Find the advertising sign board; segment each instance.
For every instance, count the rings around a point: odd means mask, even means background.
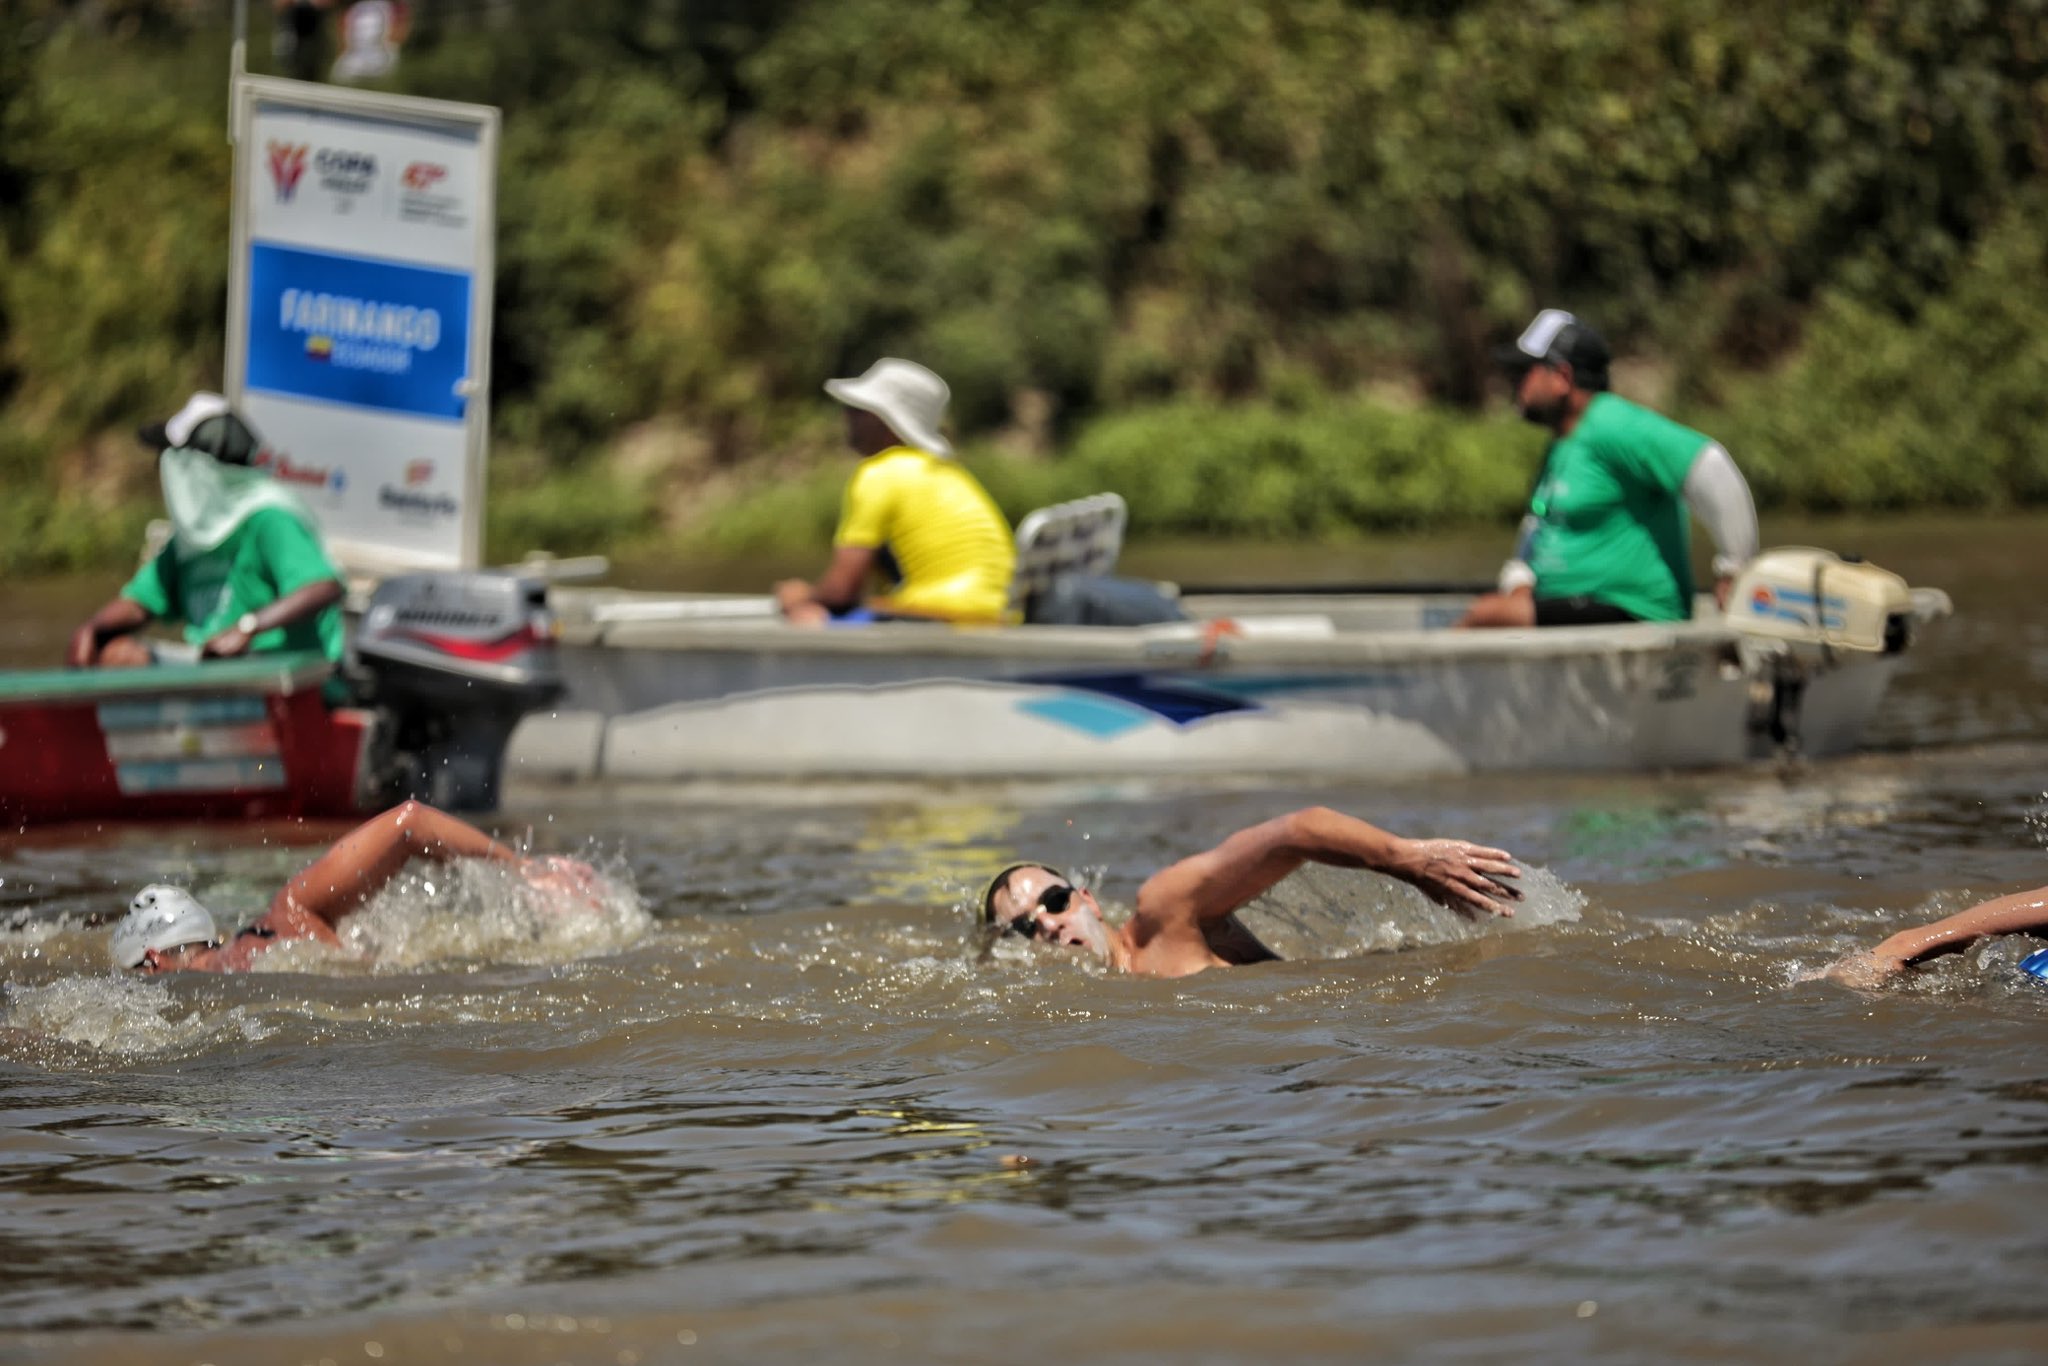
[[[307,496],[336,554],[348,568],[473,567],[479,562],[489,415],[488,382],[498,116],[496,109],[243,75],[236,82],[236,153],[226,393],[263,439],[268,468]]]

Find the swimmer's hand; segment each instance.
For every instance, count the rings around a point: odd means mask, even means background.
[[[1394,858],[1384,871],[1414,885],[1433,900],[1473,919],[1484,915],[1513,916],[1513,909],[1509,902],[1522,899],[1521,890],[1496,878],[1520,878],[1521,871],[1506,851],[1454,839],[1401,840]]]
[[[530,886],[541,892],[586,903],[595,903],[601,895],[602,878],[590,864],[562,856],[536,857],[521,860],[520,873]]]
[[[1901,972],[1909,960],[1901,955],[1885,952],[1880,948],[1854,951],[1819,971],[1805,975],[1801,980],[1832,980],[1854,988],[1875,988]]]

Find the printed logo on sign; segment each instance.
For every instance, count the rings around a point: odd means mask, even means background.
[[[292,248],[258,240],[251,244],[246,385],[253,391],[459,422],[466,412],[465,378],[472,307],[470,277],[463,272]],[[372,502],[375,483],[357,481],[347,494]],[[388,467],[395,486],[404,459],[423,452],[408,451]],[[321,456],[339,458],[339,451],[321,450]]]
[[[283,203],[291,202],[300,179],[306,168],[309,147],[305,144],[286,143],[273,140],[266,143],[268,165],[277,201]]]
[[[456,500],[448,494],[431,492],[422,487],[431,477],[434,467],[432,461],[410,461],[404,472],[405,488],[384,483],[379,489],[379,503],[385,509],[403,515],[431,518],[454,518],[459,510]]]
[[[283,332],[305,334],[304,353],[313,360],[331,363],[339,368],[399,375],[412,371],[415,353],[433,352],[441,340],[441,317],[436,309],[288,288],[281,291],[278,323]]]
[[[445,164],[416,161],[407,165],[400,177],[399,216],[403,221],[428,223],[447,228],[465,228],[469,223],[462,196],[444,191],[451,172]]]
[[[403,488],[386,485],[379,487],[379,501],[383,507],[396,512],[431,517],[453,517],[459,511],[455,500],[447,494],[429,493],[424,487],[432,481],[435,465],[432,460],[418,459],[407,462],[403,472]]]
[[[266,449],[259,453],[253,462],[256,467],[266,469],[277,481],[340,494],[346,486],[346,476],[342,470],[294,463],[288,455],[277,455]]]
[[[377,162],[371,154],[347,149],[321,148],[313,157],[313,165],[323,188],[338,194],[356,195],[366,191],[375,175]]]

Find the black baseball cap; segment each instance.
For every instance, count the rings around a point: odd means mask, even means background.
[[[1518,374],[1537,364],[1569,364],[1577,387],[1590,390],[1607,388],[1611,352],[1603,336],[1572,314],[1560,309],[1546,309],[1540,312],[1512,345],[1499,349],[1498,358],[1505,367]]]

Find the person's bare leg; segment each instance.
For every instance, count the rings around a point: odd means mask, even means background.
[[[335,843],[328,852],[292,878],[272,903],[272,911],[291,905],[318,916],[332,926],[365,903],[394,878],[414,855],[438,861],[467,857],[521,863],[519,856],[510,848],[460,820],[423,803],[410,801],[371,819]]]
[[[1484,594],[1476,600],[1456,625],[1459,629],[1484,628],[1528,628],[1536,626],[1536,619],[1533,594],[1524,587],[1508,593]]]

